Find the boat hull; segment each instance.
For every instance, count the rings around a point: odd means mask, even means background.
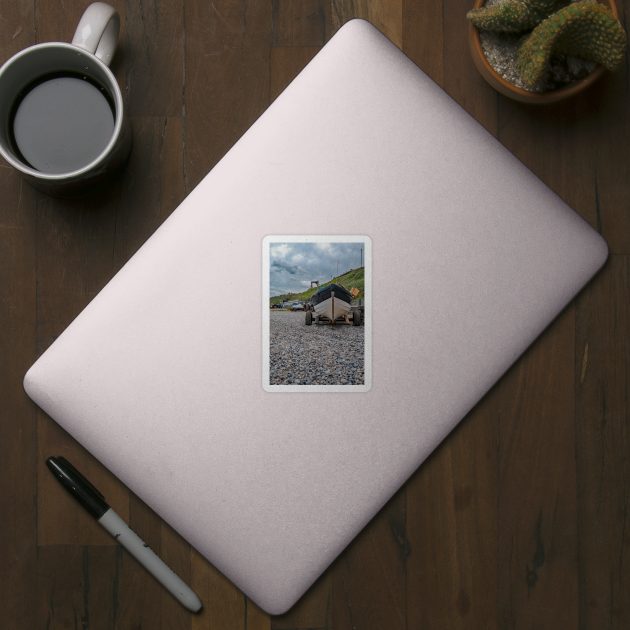
[[[337,318],[347,314],[351,309],[352,296],[349,291],[342,286],[333,283],[321,288],[311,296],[311,301],[314,311],[317,316],[324,316],[334,321]],[[334,313],[333,310],[333,302],[334,304]]]
[[[339,298],[333,298],[331,297],[313,306],[316,315],[328,317],[329,319],[334,320],[346,314],[350,311],[350,304]],[[333,310],[333,299],[334,301],[334,313]]]

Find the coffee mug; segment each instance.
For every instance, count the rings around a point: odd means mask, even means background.
[[[34,187],[47,194],[62,197],[81,195],[109,182],[124,166],[129,155],[132,136],[130,122],[126,116],[122,94],[109,65],[116,49],[120,27],[120,17],[115,8],[97,1],[87,8],[80,21],[71,44],[57,42],[43,43],[26,48],[9,59],[0,69],[0,154]]]

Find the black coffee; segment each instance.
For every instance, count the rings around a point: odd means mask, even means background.
[[[105,88],[80,75],[68,74],[56,74],[42,78],[28,85],[19,96],[14,106],[11,129],[16,152],[23,161],[38,171],[53,174],[69,173],[84,167],[98,157],[106,147],[112,137],[114,129],[114,109],[111,97]]]

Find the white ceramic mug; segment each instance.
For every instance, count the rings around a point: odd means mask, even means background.
[[[114,75],[108,67],[115,53],[120,27],[120,16],[114,8],[102,2],[95,2],[87,8],[80,21],[71,44],[57,42],[43,43],[26,48],[9,59],[0,69],[0,154],[34,187],[52,196],[67,197],[83,194],[109,182],[124,167],[130,151],[132,137],[130,121],[126,117],[123,97]],[[15,117],[33,86],[49,81],[49,77],[66,75],[84,80],[99,88],[107,98],[113,118],[113,132],[103,126],[99,130],[104,148],[96,145],[96,153],[87,163],[74,166],[67,172],[47,172],[33,167],[20,150],[13,129]],[[55,129],[46,123],[46,130]]]

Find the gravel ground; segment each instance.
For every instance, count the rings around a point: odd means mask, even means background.
[[[301,311],[293,313],[281,311],[270,311],[270,385],[364,385],[364,326],[342,325],[333,327],[327,324],[305,326],[305,313]]]

